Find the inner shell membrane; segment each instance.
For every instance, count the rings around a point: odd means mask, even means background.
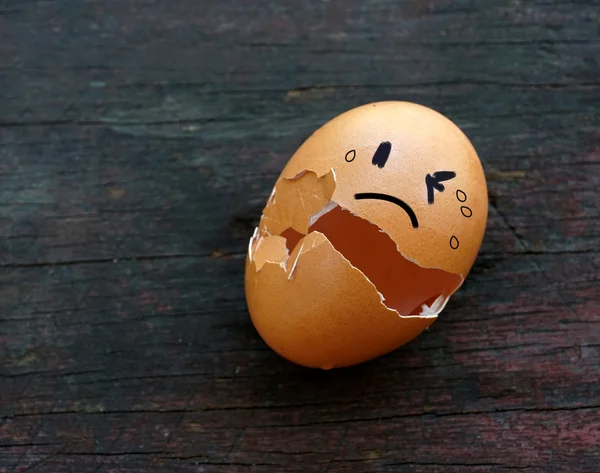
[[[395,310],[402,315],[420,315],[423,311],[423,305],[430,306],[440,295],[447,299],[463,282],[460,276],[442,270],[423,268],[407,259],[399,252],[393,240],[375,225],[338,206],[322,216],[309,228],[309,232],[318,231],[324,234],[335,248],[355,267],[361,271],[375,286],[384,297],[386,306]],[[290,254],[303,235],[289,228],[281,234],[286,240]]]

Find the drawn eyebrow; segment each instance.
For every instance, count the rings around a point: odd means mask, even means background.
[[[384,167],[389,157],[391,150],[391,144],[388,140],[384,142],[381,142],[372,158],[372,164],[378,166],[380,169]]]

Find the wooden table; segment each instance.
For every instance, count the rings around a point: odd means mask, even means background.
[[[600,472],[600,5],[596,0],[561,2],[546,0],[403,0],[209,1],[187,0],[5,0],[0,6],[0,472],[278,472],[417,472],[421,473],[546,472]],[[466,283],[429,331],[392,354],[351,369],[322,372],[292,366],[265,346],[249,320],[242,286],[246,245],[277,175],[291,154],[315,128],[339,113],[362,103],[389,99],[416,101],[442,111],[464,129],[484,160],[490,195],[490,217],[484,247]]]

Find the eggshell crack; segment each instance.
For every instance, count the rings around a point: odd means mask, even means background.
[[[249,250],[250,258],[255,260],[255,270],[260,271],[267,262],[276,264],[286,270],[288,280],[292,280],[301,255],[311,250],[317,240],[307,240],[305,236],[317,232],[321,235],[318,242],[323,238],[327,239],[346,261],[362,274],[379,295],[380,302],[397,313],[400,317],[413,318],[435,318],[445,306],[450,297],[464,282],[461,276],[433,268],[423,268],[414,260],[406,257],[387,233],[370,221],[359,216],[330,199],[335,190],[335,175],[332,170],[319,178],[313,171],[304,170],[290,178],[279,180],[270,198]]]
[[[435,269],[423,268],[403,255],[388,234],[376,225],[346,209],[331,199],[335,189],[335,175],[332,171],[319,177],[309,169],[289,179],[280,179],[270,197],[260,222],[249,243],[246,275],[247,301],[254,325],[269,346],[283,356],[301,365],[326,369],[352,365],[384,354],[411,340],[433,323],[453,292],[462,284],[462,276]]]

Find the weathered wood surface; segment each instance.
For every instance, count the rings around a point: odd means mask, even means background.
[[[598,1],[412,0],[248,1],[84,0],[4,0],[0,6],[0,472],[363,472],[476,473],[505,471],[592,473],[600,471],[600,9]],[[462,126],[482,156],[488,178],[491,212],[483,250],[468,280],[433,328],[410,344],[385,357],[352,369],[321,373],[292,366],[265,347],[248,320],[243,291],[243,260],[248,238],[279,170],[298,145],[322,122],[357,104],[386,99],[410,100],[437,108]]]

